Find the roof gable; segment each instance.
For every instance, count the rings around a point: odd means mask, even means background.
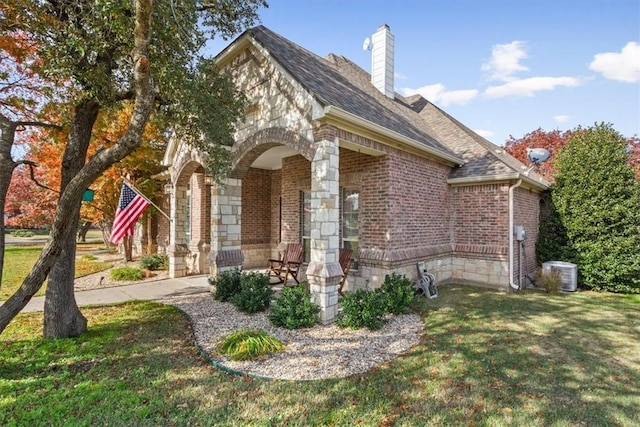
[[[362,86],[362,75],[358,76],[359,72],[351,72],[340,66],[351,62],[335,55],[329,56],[333,61],[322,58],[262,26],[248,30],[257,42],[261,44],[280,65],[284,68],[324,106],[333,106],[419,142],[430,148],[452,156],[452,152],[394,108],[395,101],[386,98],[368,83],[370,90],[365,90]]]
[[[334,107],[421,144],[430,152],[441,153],[445,159],[464,159],[464,164],[452,170],[450,179],[474,178],[521,177],[541,188],[546,188],[549,184],[532,172],[530,177],[522,175],[527,167],[499,147],[477,134],[457,120],[418,94],[405,98],[396,93],[394,100],[383,95],[371,83],[369,73],[345,57],[331,54],[324,59],[263,26],[257,26],[246,31],[239,39],[248,36],[265,49],[274,61],[288,73],[324,108]]]

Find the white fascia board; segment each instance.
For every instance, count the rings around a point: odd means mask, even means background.
[[[459,178],[452,178],[447,180],[447,183],[451,185],[472,185],[486,183],[506,182],[521,179],[531,187],[541,191],[546,190],[549,188],[546,184],[539,182],[521,174],[515,172],[511,174],[478,176]]]
[[[313,118],[319,121],[329,121],[332,119],[343,122],[349,123],[368,130],[405,145],[424,152],[452,163],[459,166],[464,164],[464,160],[460,158],[425,145],[413,139],[403,135],[397,132],[384,127],[334,106],[328,106],[324,108],[324,115]]]

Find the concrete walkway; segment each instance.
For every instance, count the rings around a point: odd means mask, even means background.
[[[78,306],[97,305],[106,305],[120,303],[132,300],[154,300],[167,297],[209,292],[209,286],[206,275],[200,275],[171,279],[167,279],[123,286],[105,288],[75,292],[75,296]],[[44,310],[44,297],[33,297],[21,312],[35,312]]]

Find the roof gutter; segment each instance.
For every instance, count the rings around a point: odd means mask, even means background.
[[[545,184],[519,173],[513,173],[509,174],[477,176],[460,178],[452,178],[447,180],[447,183],[451,185],[471,185],[489,182],[500,182],[516,180],[521,180],[530,186],[542,190],[550,188]]]
[[[465,164],[463,159],[442,151],[435,149],[406,136],[365,119],[334,106],[325,106],[323,116],[314,119],[321,121],[326,120],[334,120],[345,123],[350,123],[385,137],[399,142],[403,144],[427,153],[431,155],[448,161],[459,166]]]

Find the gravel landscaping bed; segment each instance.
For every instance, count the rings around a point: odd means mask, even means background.
[[[388,323],[381,330],[373,331],[366,329],[352,330],[331,325],[317,325],[312,328],[289,330],[274,326],[268,318],[268,312],[247,315],[239,311],[232,304],[217,302],[209,293],[163,299],[159,302],[174,306],[185,312],[191,319],[196,342],[211,360],[225,368],[251,376],[285,380],[312,380],[345,377],[365,372],[377,365],[391,360],[405,353],[419,342],[424,325],[423,321],[418,315],[412,314],[390,317]],[[243,329],[262,329],[281,340],[286,346],[285,351],[254,361],[232,361],[223,356],[216,354],[216,346],[225,335]]]

